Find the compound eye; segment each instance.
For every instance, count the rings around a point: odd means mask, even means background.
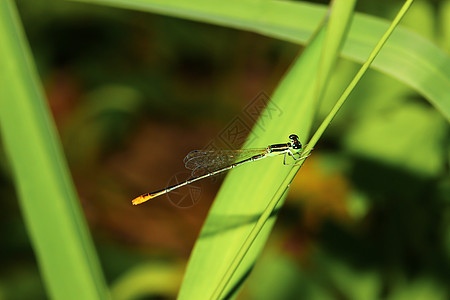
[[[293,149],[301,149],[302,147],[302,146],[297,135],[293,134],[292,133],[289,137],[290,141],[291,141],[291,145]]]

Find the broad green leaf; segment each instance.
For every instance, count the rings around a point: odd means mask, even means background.
[[[250,31],[296,43],[305,44],[326,13],[326,7],[322,5],[291,1],[233,0],[222,1],[200,0],[182,1],[178,0],[74,0],[85,2],[102,4],[125,8],[151,12]],[[439,48],[428,40],[404,28],[398,28],[371,67],[381,71],[405,83],[429,100],[446,118],[450,121],[450,94],[447,89],[450,84],[450,59],[447,53]],[[342,57],[359,62],[364,62],[371,50],[388,27],[388,21],[363,14],[356,14],[342,52]]]
[[[215,299],[233,295],[239,288],[252,268],[270,232],[275,220],[276,210],[284,201],[285,193],[278,193],[287,189],[290,176],[294,176],[299,167],[288,167],[282,165],[281,158],[254,163],[253,168],[242,168],[234,170],[227,178],[214,203],[190,260],[179,298],[188,299],[204,296]],[[354,2],[336,1],[327,27],[322,27],[310,44],[296,61],[276,90],[271,101],[254,128],[245,146],[250,147],[261,146],[261,142],[267,145],[274,142],[275,137],[287,136],[291,133],[298,133],[304,138],[308,137],[322,91],[329,77],[329,73],[337,58],[351,15]],[[229,227],[236,218],[241,218],[240,226]],[[270,113],[277,109],[279,113],[276,117]]]
[[[0,129],[4,147],[12,169],[23,215],[50,298],[57,299],[108,299],[108,293],[85,221],[82,215],[77,197],[45,99],[21,25],[13,0],[0,1]],[[13,199],[3,199],[3,201],[10,201]]]
[[[244,166],[233,170],[226,178],[214,202],[198,240],[191,255],[187,270],[180,293],[179,299],[211,298],[244,242],[254,227],[256,222],[293,167],[284,166],[282,156],[255,162],[249,167]],[[302,54],[294,63],[276,90],[268,106],[259,119],[246,143],[245,148],[259,148],[272,144],[288,142],[288,136],[293,133],[298,134],[303,142],[307,140],[317,105],[315,95],[315,88],[325,32],[323,28],[316,37]],[[225,293],[220,297],[231,296],[233,292],[238,289],[251,269],[270,232],[275,220],[275,215],[272,215],[263,228],[240,264],[231,280],[226,286]],[[270,113],[277,110],[276,115]]]
[[[211,284],[216,286],[212,294],[213,299],[232,296],[239,288],[254,265],[259,250],[263,245],[273,223],[273,216],[292,180],[300,166],[296,166],[289,170],[284,170],[280,168],[278,173],[271,173],[265,178],[270,180],[275,184],[262,186],[255,184],[259,189],[248,188],[244,183],[251,182],[254,177],[264,178],[264,169],[252,176],[247,177],[248,181],[243,182],[245,171],[250,172],[250,169],[235,172],[230,175],[225,182],[214,204],[203,230],[207,231],[208,224],[218,217],[213,213],[218,211],[223,214],[230,206],[234,207],[238,205],[241,196],[246,194],[245,200],[252,200],[253,195],[258,191],[258,199],[251,203],[257,206],[261,204],[257,200],[261,199],[268,201],[266,208],[262,208],[261,213],[256,212],[255,225],[250,228],[245,228],[247,224],[231,230],[225,226],[214,235],[202,236],[197,242],[192,256],[179,298],[190,298],[206,294],[209,299],[210,291],[205,291]],[[412,0],[407,0],[404,5],[388,29],[374,48],[366,61],[350,83],[327,116],[314,134],[306,148],[306,152],[312,149],[350,94],[376,57],[412,3]],[[305,102],[317,105],[318,96],[323,93],[320,89],[326,86],[322,76],[322,71],[329,68],[320,67],[320,58],[327,57],[323,55],[307,56],[308,50],[314,49],[313,53],[318,51],[317,47],[323,47],[330,44],[321,40],[321,30],[297,62],[301,63],[303,58],[313,62],[319,56],[317,65],[308,70],[314,75],[302,81],[310,83],[308,91],[312,91],[311,95],[306,93]],[[203,285],[203,289],[193,287],[192,278],[203,279],[207,284]],[[216,250],[222,255],[218,256],[224,259],[219,262],[208,254],[217,252],[209,250]],[[250,215],[254,206],[245,207],[241,205],[242,211]],[[215,273],[201,271],[205,265],[214,269]],[[278,91],[287,86],[285,81],[278,87]],[[266,125],[270,128],[278,122],[272,121]],[[236,187],[243,187],[242,191],[235,193]],[[228,236],[223,236],[224,230],[228,230]],[[237,202],[232,205],[225,200]],[[219,274],[226,270],[221,279]],[[220,278],[217,286],[215,278]],[[237,251],[234,257],[230,252]],[[288,73],[287,78],[292,75],[292,71]],[[277,103],[278,98],[274,98],[273,102]],[[279,175],[271,179],[270,175]],[[247,238],[245,234],[242,230],[247,230]],[[230,245],[230,241],[236,242]],[[247,145],[251,143],[251,138]],[[229,182],[233,183],[227,186]]]

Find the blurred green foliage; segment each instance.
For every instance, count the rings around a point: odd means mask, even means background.
[[[218,184],[206,182],[201,203],[188,210],[180,210],[163,200],[137,211],[129,208],[129,200],[144,189],[163,186],[171,175],[183,168],[181,160],[188,151],[205,145],[262,90],[272,91],[297,53],[298,46],[249,33],[145,13],[68,2],[19,0],[17,4],[66,152],[87,218],[91,227],[106,277],[116,298],[170,299],[177,293],[183,271],[180,266],[187,259]],[[240,295],[241,299],[446,299],[450,296],[448,282],[450,275],[450,224],[449,123],[422,98],[406,86],[373,70],[363,80],[332,124],[302,172],[302,182],[296,180],[262,257],[256,265]],[[1,248],[0,299],[46,299],[45,292],[14,194],[11,173],[3,153],[0,157],[0,207]],[[450,1],[416,1],[404,24],[448,51],[449,37]],[[354,63],[341,60],[333,77],[318,118],[322,118],[357,68]],[[391,19],[402,1],[359,1],[357,10]],[[163,274],[166,281],[153,288],[145,288],[155,274]]]

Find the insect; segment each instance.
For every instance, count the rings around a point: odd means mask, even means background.
[[[295,161],[299,161],[309,156],[309,154],[302,156],[302,146],[297,135],[291,134],[288,143],[270,145],[265,148],[257,149],[229,150],[195,150],[189,153],[184,159],[185,167],[194,171],[191,173],[194,175],[200,171],[207,171],[201,175],[169,187],[150,193],[144,194],[132,200],[132,205],[137,205],[145,202],[158,196],[163,195],[178,188],[182,187],[194,182],[223,172],[247,163],[263,159],[269,157],[284,155],[283,165],[296,165],[297,163],[290,164],[285,161],[288,156],[292,157]]]

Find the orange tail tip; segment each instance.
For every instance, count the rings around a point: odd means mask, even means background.
[[[132,204],[134,205],[138,205],[147,201],[153,198],[150,194],[147,193],[147,194],[142,195],[132,200]]]

